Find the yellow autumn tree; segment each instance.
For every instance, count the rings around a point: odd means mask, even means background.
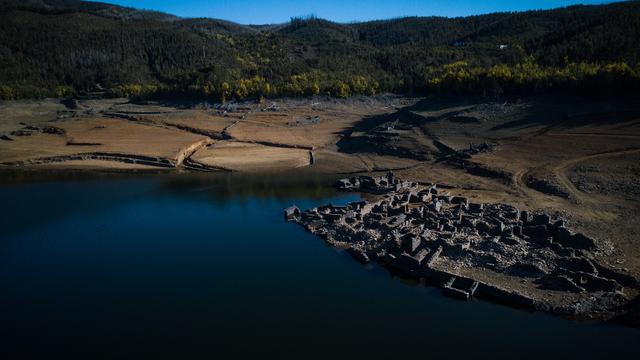
[[[220,93],[221,98],[221,102],[224,103],[231,98],[231,87],[228,82],[223,82],[221,85],[221,95]]]
[[[340,98],[346,98],[350,96],[350,88],[348,84],[342,81],[338,80],[334,84],[332,91],[333,96]]]

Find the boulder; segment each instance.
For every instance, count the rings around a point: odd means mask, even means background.
[[[299,218],[301,213],[299,208],[294,205],[289,207],[284,210],[284,216],[286,221],[294,221],[298,219],[296,218]]]

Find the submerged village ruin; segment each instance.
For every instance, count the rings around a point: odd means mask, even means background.
[[[285,219],[299,223],[308,231],[321,237],[331,246],[347,250],[353,258],[363,263],[375,262],[403,277],[417,279],[442,288],[445,295],[466,300],[476,296],[513,306],[532,308],[565,316],[607,318],[621,311],[640,286],[634,277],[612,269],[598,262],[595,255],[598,250],[597,242],[585,235],[572,232],[564,219],[551,216],[547,213],[523,211],[506,204],[486,204],[470,202],[466,197],[452,196],[435,185],[425,186],[397,178],[390,172],[380,177],[360,176],[339,180],[336,185],[340,190],[372,194],[373,200],[352,202],[345,206],[326,205],[302,211],[294,205],[284,210]]]

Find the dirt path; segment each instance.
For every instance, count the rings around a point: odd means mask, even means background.
[[[235,139],[228,133],[229,130],[240,122],[240,120],[236,120],[236,121],[229,125],[224,128],[221,133],[224,139],[231,140]]]
[[[577,203],[587,203],[592,205],[604,201],[611,201],[599,197],[595,199],[594,195],[587,196],[582,192],[576,188],[569,178],[567,174],[568,169],[581,162],[606,157],[624,155],[640,152],[640,148],[631,148],[633,149],[616,150],[582,156],[565,160],[557,164],[544,165],[533,168],[522,169],[515,172],[513,176],[513,183],[515,188],[522,194],[532,198],[537,198],[544,193],[530,188],[527,184],[525,178],[530,174],[543,167],[550,167],[551,173],[563,188],[569,193],[571,197],[575,199]]]
[[[605,133],[599,133],[577,132],[571,132],[569,133],[546,133],[545,135],[551,136],[568,137],[580,136],[589,137],[606,137],[627,138],[640,138],[640,135],[628,134]]]
[[[636,153],[640,152],[640,148],[635,148],[633,149],[619,150],[600,153],[579,157],[564,161],[553,168],[553,173],[564,188],[570,192],[572,196],[574,196],[582,202],[595,203],[605,201],[607,200],[600,198],[596,201],[593,195],[587,196],[582,192],[576,188],[572,181],[569,178],[567,174],[567,170],[579,163],[584,161],[606,157],[623,155]]]

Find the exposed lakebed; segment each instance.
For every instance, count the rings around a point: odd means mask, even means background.
[[[168,174],[164,175],[61,177],[11,180],[7,174],[1,174],[0,195],[3,200],[0,249],[0,353],[57,357],[61,355],[86,355],[92,358],[147,355],[192,357],[230,355],[296,355],[305,357],[434,355],[467,356],[498,353],[509,358],[537,357],[547,355],[583,358],[634,354],[640,331],[620,326],[569,321],[541,313],[532,313],[482,301],[465,302],[441,296],[441,289],[408,283],[373,265],[364,266],[352,260],[349,254],[332,249],[300,227],[282,220],[282,209],[293,203],[304,209],[328,203],[343,204],[359,199],[357,194],[339,193],[331,188],[333,180],[308,177]]]

